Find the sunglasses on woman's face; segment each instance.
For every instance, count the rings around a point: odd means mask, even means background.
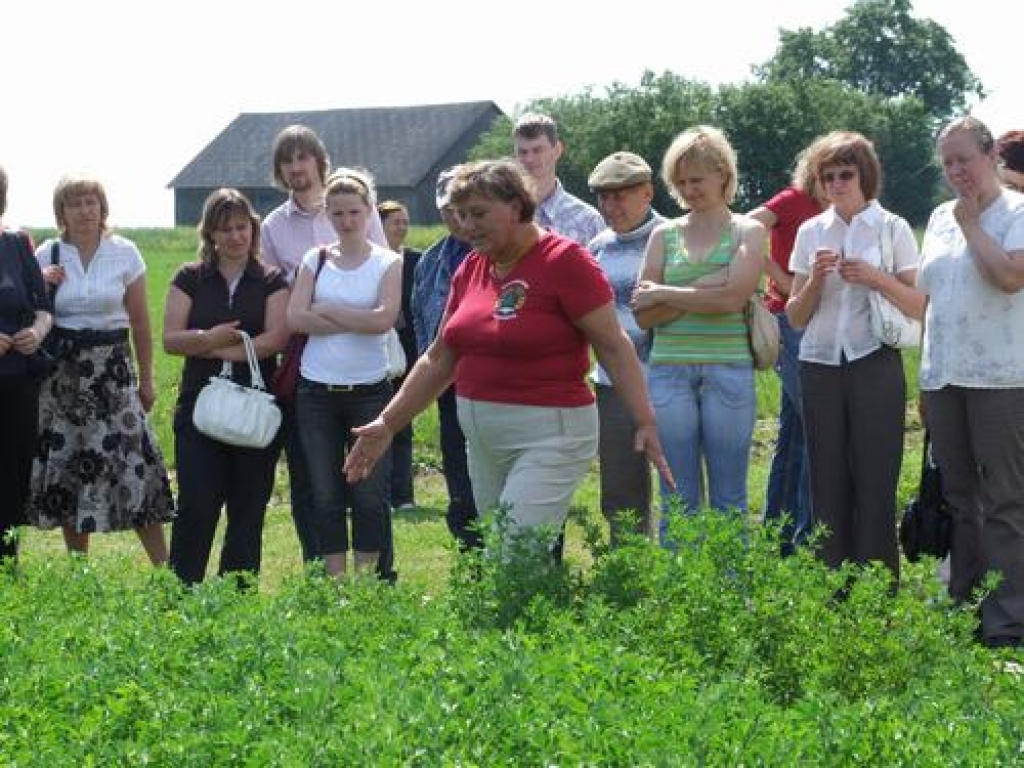
[[[823,184],[830,184],[836,181],[848,182],[855,178],[856,172],[850,169],[846,169],[839,171],[832,171],[821,173],[821,180]]]

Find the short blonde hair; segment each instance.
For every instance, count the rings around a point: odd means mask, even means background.
[[[109,206],[107,196],[103,185],[96,177],[83,173],[64,175],[58,182],[53,194],[53,209],[56,222],[62,234],[66,234],[67,227],[64,209],[71,199],[85,195],[94,194],[99,199],[101,211],[100,228],[101,233],[106,233],[108,229]]]
[[[684,199],[677,186],[676,179],[679,164],[695,165],[703,169],[721,173],[724,179],[723,194],[726,204],[731,204],[735,198],[738,187],[737,155],[722,131],[714,127],[702,125],[690,128],[677,135],[664,155],[662,166],[662,178],[670,194],[680,206],[685,207]]]

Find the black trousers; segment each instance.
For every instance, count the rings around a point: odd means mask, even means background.
[[[28,376],[16,374],[0,377],[0,420],[3,424],[3,436],[0,440],[0,559],[17,557],[17,546],[15,540],[9,537],[14,528],[26,523],[25,508],[28,496],[32,462],[36,451],[38,418],[39,385]]]
[[[192,403],[179,404],[174,423],[178,492],[177,516],[172,524],[170,551],[170,567],[185,583],[194,584],[203,581],[222,507],[226,509],[227,522],[218,574],[245,571],[258,574],[261,565],[263,521],[274,483],[275,471],[281,446],[281,433],[267,448],[257,449],[231,446],[204,436],[196,430],[192,422]]]
[[[459,424],[454,386],[451,386],[442,393],[437,402],[443,473],[449,498],[446,520],[449,529],[463,551],[482,547],[482,537],[474,526],[479,516],[475,505],[469,473],[465,437]]]
[[[898,579],[899,561],[896,533],[896,495],[902,457],[907,392],[900,352],[884,346],[872,354],[851,362],[845,360],[838,366],[801,362],[802,395],[808,452],[812,503],[816,520],[830,529],[821,542],[819,555],[829,566],[836,567],[846,560],[857,563],[883,562]]]

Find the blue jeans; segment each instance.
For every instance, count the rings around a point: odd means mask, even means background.
[[[794,546],[805,543],[813,524],[810,495],[809,474],[802,408],[802,391],[799,373],[799,350],[803,332],[792,327],[783,312],[777,315],[780,330],[781,346],[776,369],[781,386],[777,437],[768,480],[764,513],[764,522],[777,521],[785,514],[787,518],[781,530],[782,554],[791,554]]]
[[[678,496],[685,511],[696,511],[704,506],[704,472],[706,468],[708,491],[707,505],[716,510],[746,512],[748,508],[747,483],[750,450],[756,414],[756,397],[752,364],[668,365],[652,365],[649,370],[649,389],[657,420],[660,442],[677,484]],[[662,506],[661,535],[664,542],[671,492],[661,480]]]
[[[322,555],[345,553],[350,546],[346,509],[352,509],[352,548],[360,552],[380,552],[388,547],[388,523],[390,516],[387,494],[391,465],[390,451],[376,464],[368,478],[350,485],[345,482],[342,469],[345,456],[354,441],[351,430],[375,419],[385,407],[392,394],[390,383],[385,380],[377,384],[359,385],[351,391],[343,391],[303,380],[299,382],[296,399],[297,420],[309,470],[314,506],[314,523]]]

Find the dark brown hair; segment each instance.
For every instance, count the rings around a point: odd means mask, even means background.
[[[324,144],[317,134],[311,129],[302,125],[291,125],[279,132],[275,139],[273,147],[273,173],[275,182],[281,189],[288,190],[288,186],[282,174],[281,168],[284,162],[298,152],[307,153],[316,159],[320,183],[324,184],[327,177],[329,165],[329,157]]]
[[[1019,173],[1024,173],[1024,130],[1011,130],[1000,136],[996,143],[997,151],[1004,167],[1009,170]]]
[[[450,186],[450,201],[456,207],[473,195],[505,203],[518,202],[520,206],[520,223],[532,221],[536,207],[536,197],[532,182],[529,177],[517,162],[510,160],[490,160],[466,164],[460,167]]]
[[[525,113],[518,118],[514,126],[513,138],[535,139],[541,136],[547,137],[553,146],[559,141],[557,124],[554,119],[546,115],[538,113]]]

